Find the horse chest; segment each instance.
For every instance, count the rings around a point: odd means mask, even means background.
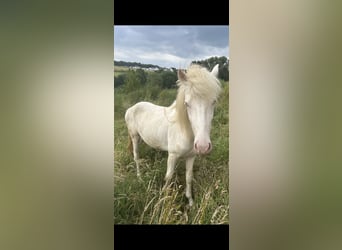
[[[179,131],[176,132],[178,133],[173,132],[172,129],[170,129],[168,135],[168,148],[170,152],[176,152],[181,155],[189,154],[193,149],[193,146],[194,140],[192,136],[190,137],[184,134]]]

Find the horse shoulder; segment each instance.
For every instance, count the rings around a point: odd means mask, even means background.
[[[190,138],[185,134],[177,123],[171,123],[169,127],[168,134],[168,145],[169,151],[176,153],[181,156],[187,155],[188,154],[192,151],[193,147],[193,138]]]

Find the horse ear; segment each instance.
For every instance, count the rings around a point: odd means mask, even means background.
[[[218,76],[219,64],[216,64],[214,68],[212,69],[211,74],[217,78]]]
[[[185,71],[179,70],[178,69],[177,76],[178,74],[178,79],[181,81],[186,81],[187,80],[186,75],[184,72]]]

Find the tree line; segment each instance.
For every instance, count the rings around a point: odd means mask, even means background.
[[[114,79],[114,86],[115,88],[119,87],[123,85],[126,91],[131,91],[144,86],[149,87],[157,86],[162,89],[171,88],[175,88],[177,79],[177,73],[173,71],[165,71],[147,72],[142,69],[137,69],[135,70],[130,70],[123,74],[118,75]]]
[[[131,62],[119,61],[115,61],[114,59],[114,66],[120,66],[131,67],[148,68],[161,68],[160,66],[151,64],[144,64],[136,62]]]
[[[207,59],[198,61],[192,61],[192,63],[198,64],[203,66],[207,68],[210,72],[216,64],[219,64],[219,71],[218,78],[219,78],[225,81],[229,81],[229,61],[227,57],[223,56],[221,57],[211,57]]]
[[[134,70],[129,70],[126,72],[114,77],[114,87],[117,88],[121,86],[128,92],[135,90],[142,87],[157,87],[161,89],[165,89],[176,88],[177,74],[177,70],[173,67],[171,71],[169,70],[164,70],[160,69],[156,71],[152,72],[147,72],[139,67],[138,69]],[[219,64],[219,71],[218,78],[219,78],[225,81],[229,81],[229,72],[228,68],[229,64],[229,60],[225,56],[221,57],[212,57],[204,60],[198,61],[194,61],[191,63],[195,63],[206,67],[210,72],[216,64]],[[121,64],[116,66],[122,66]]]

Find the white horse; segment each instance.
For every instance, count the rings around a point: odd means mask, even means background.
[[[165,178],[166,182],[164,188],[168,186],[175,170],[176,161],[181,157],[186,158],[186,196],[189,201],[189,206],[193,205],[192,191],[191,190],[193,175],[193,165],[196,154],[207,154],[212,150],[212,146],[210,138],[211,124],[213,116],[215,103],[221,90],[220,83],[217,78],[218,72],[218,65],[215,66],[211,72],[201,66],[192,64],[186,72],[178,70],[178,92],[176,100],[168,107],[159,106],[148,102],[140,102],[131,107],[126,111],[125,118],[133,150],[134,160],[136,164],[138,178],[140,175],[138,145],[140,138],[147,144],[154,148],[168,151],[167,170]]]

